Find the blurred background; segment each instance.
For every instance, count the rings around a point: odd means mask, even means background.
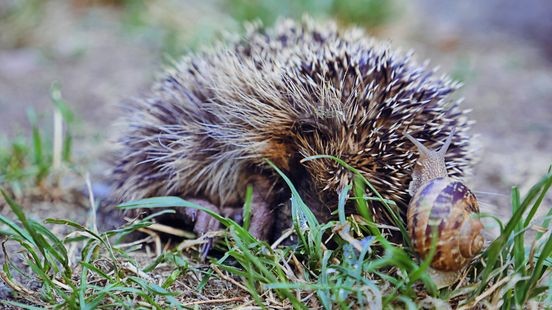
[[[334,19],[341,25],[356,25],[363,28],[371,35],[390,42],[394,47],[405,51],[414,48],[417,62],[431,59],[431,63],[465,85],[458,95],[465,97],[464,106],[473,110],[470,116],[477,121],[472,131],[478,135],[480,159],[469,182],[484,203],[483,210],[508,216],[511,186],[518,184],[524,191],[545,173],[552,161],[552,1],[479,0],[450,1],[434,0],[213,0],[191,1],[167,0],[0,0],[0,147],[21,136],[27,136],[30,129],[29,116],[47,128],[51,122],[52,109],[51,89],[54,82],[60,87],[65,103],[74,113],[74,157],[83,158],[94,176],[105,171],[102,161],[109,147],[110,127],[119,114],[118,107],[124,99],[144,93],[160,71],[183,54],[197,49],[221,37],[222,32],[240,32],[243,21],[260,20],[269,26],[280,16],[299,18],[306,13],[317,19]]]

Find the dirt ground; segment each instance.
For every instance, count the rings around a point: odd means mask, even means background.
[[[552,161],[552,21],[552,4],[544,0],[524,2],[526,6],[518,8],[513,1],[490,1],[478,5],[479,1],[463,1],[459,4],[434,0],[418,0],[401,7],[396,18],[377,31],[376,35],[403,50],[414,48],[418,62],[430,58],[433,65],[440,65],[440,72],[462,79],[465,85],[460,92],[465,99],[464,106],[473,110],[471,117],[476,121],[472,131],[478,135],[480,159],[469,182],[482,202],[482,210],[506,218],[509,213],[511,186],[519,185],[523,193],[545,173]],[[146,91],[163,64],[162,43],[155,39],[155,33],[146,34],[126,29],[120,22],[126,14],[117,7],[107,6],[90,7],[74,4],[82,1],[52,1],[45,4],[38,23],[17,27],[9,21],[1,20],[0,53],[0,135],[12,136],[29,130],[26,111],[30,106],[49,117],[52,109],[49,92],[52,82],[60,81],[64,97],[80,120],[76,129],[75,154],[92,175],[92,182],[101,183],[106,177],[106,160],[112,145],[109,139],[122,100]],[[177,25],[181,23],[185,33],[201,33],[203,25],[210,24],[221,30],[234,23],[223,12],[208,10],[211,1],[204,1],[200,7],[188,1],[171,15]],[[88,210],[57,207],[55,211],[47,204],[33,204],[32,214],[37,217],[67,217],[82,220]],[[550,199],[546,203],[549,209],[552,203]]]

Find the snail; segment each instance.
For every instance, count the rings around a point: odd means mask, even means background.
[[[452,282],[459,271],[470,262],[472,258],[480,252],[484,243],[484,239],[481,233],[483,226],[478,217],[479,207],[476,197],[467,186],[460,181],[449,178],[445,164],[445,155],[454,135],[453,129],[442,147],[436,151],[427,148],[409,134],[404,135],[418,148],[419,157],[412,173],[412,180],[409,187],[409,192],[412,197],[407,210],[407,228],[415,251],[422,259],[426,259],[434,245],[435,251],[430,266],[434,269],[430,271],[438,287],[446,286]],[[437,238],[432,244],[433,237]]]

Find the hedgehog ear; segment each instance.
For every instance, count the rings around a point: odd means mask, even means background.
[[[452,141],[452,137],[453,137],[457,129],[453,128],[450,133],[442,147],[439,149],[438,153],[443,156],[445,155],[447,151],[450,146]]]

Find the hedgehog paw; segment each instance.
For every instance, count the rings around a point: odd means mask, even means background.
[[[272,231],[272,227],[274,223],[274,219],[271,208],[266,195],[270,188],[270,184],[264,180],[260,179],[254,184],[251,209],[255,211],[251,215],[249,231],[253,236],[260,240],[268,240]]]
[[[190,208],[186,208],[185,211],[186,216],[192,220],[193,224],[193,230],[196,234],[200,236],[212,231],[217,231],[220,227],[220,222],[205,212],[200,210]],[[199,199],[189,199],[187,200],[212,211],[220,214],[219,208],[209,202],[205,200]],[[208,238],[207,242],[202,245],[200,252],[201,258],[205,259],[213,244],[213,238]]]
[[[238,208],[226,207],[221,210],[221,214],[225,217],[231,219],[240,225],[243,224],[243,208]]]

